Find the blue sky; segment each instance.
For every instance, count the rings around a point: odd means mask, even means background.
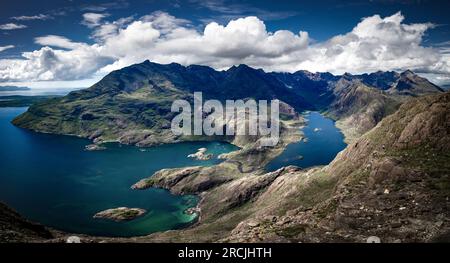
[[[303,69],[314,71],[329,71],[336,74],[347,72],[357,73],[379,70],[402,70],[410,68],[440,83],[450,82],[450,69],[448,58],[450,47],[450,1],[405,0],[339,1],[335,0],[319,1],[236,1],[221,0],[209,1],[194,0],[182,1],[159,1],[153,0],[131,1],[93,1],[59,0],[42,1],[6,0],[0,4],[0,85],[7,83],[31,84],[35,86],[46,85],[90,85],[111,70],[147,59],[162,63],[203,64],[219,69],[225,69],[234,64],[244,63],[270,71],[292,71]],[[214,22],[207,32],[204,28]],[[228,27],[230,21],[237,21]]]

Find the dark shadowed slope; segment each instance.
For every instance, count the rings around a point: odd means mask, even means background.
[[[0,201],[0,243],[7,242],[27,242],[40,241],[48,239],[53,238],[53,235],[43,226],[29,221],[23,218],[16,212],[2,203]]]

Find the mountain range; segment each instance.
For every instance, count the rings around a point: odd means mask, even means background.
[[[72,92],[68,95],[31,106],[27,112],[12,121],[17,126],[42,132],[73,135],[94,139],[98,142],[110,140],[116,140],[123,143],[147,146],[158,143],[173,142],[185,139],[176,137],[169,133],[170,122],[174,115],[170,110],[172,102],[176,99],[184,99],[192,101],[193,91],[202,91],[204,99],[216,99],[220,100],[249,98],[270,100],[276,98],[291,106],[298,112],[312,110],[324,112],[336,120],[341,120],[343,126],[351,121],[354,128],[353,136],[359,135],[372,128],[385,116],[395,111],[402,101],[406,98],[435,93],[443,92],[442,89],[410,71],[400,73],[392,72],[378,72],[360,75],[345,74],[341,76],[336,76],[329,73],[313,73],[306,71],[298,71],[294,73],[267,73],[260,69],[254,69],[245,65],[234,66],[225,71],[217,71],[209,67],[194,65],[186,67],[175,63],[164,65],[146,61],[110,73],[90,88]]]

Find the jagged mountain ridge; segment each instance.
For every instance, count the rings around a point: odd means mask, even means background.
[[[292,73],[267,73],[260,69],[254,69],[245,65],[234,66],[225,71],[218,71],[206,66],[191,65],[186,67],[175,63],[164,65],[146,61],[110,73],[90,88],[72,92],[63,98],[57,98],[31,106],[28,111],[12,121],[15,125],[41,132],[74,135],[98,140],[117,140],[126,144],[149,145],[157,143],[173,142],[181,139],[172,135],[169,130],[171,119],[176,115],[169,110],[174,99],[192,100],[192,92],[201,90],[205,99],[244,99],[249,98],[270,100],[276,98],[292,106],[299,112],[306,110],[328,111],[329,115],[337,119],[347,117],[359,110],[360,119],[370,119],[370,121],[362,121],[357,133],[362,133],[373,127],[377,122],[392,111],[388,110],[378,111],[385,108],[386,99],[366,100],[367,104],[355,103],[362,100],[343,100],[351,87],[365,85],[366,89],[361,89],[352,96],[370,97],[374,94],[381,96],[391,96],[397,100],[412,95],[419,95],[425,92],[443,92],[440,88],[410,72],[400,74],[388,73],[377,73],[366,75],[351,75],[335,76],[329,73],[314,73],[303,71]],[[397,86],[387,89],[387,83],[395,82],[402,87],[402,93],[388,92]],[[369,82],[373,85],[381,83],[379,87],[370,86],[365,82]],[[374,101],[381,105],[374,107],[370,104]],[[347,103],[346,107],[335,107],[343,103]],[[361,110],[361,107],[370,108],[376,110]],[[380,81],[376,81],[376,76],[381,76]]]

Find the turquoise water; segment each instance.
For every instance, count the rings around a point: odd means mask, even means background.
[[[26,108],[0,108],[0,200],[11,206],[27,218],[58,229],[70,232],[110,236],[132,236],[148,234],[153,232],[179,228],[191,223],[195,216],[185,215],[184,210],[195,205],[197,201],[195,196],[175,196],[163,189],[131,190],[130,186],[139,180],[149,176],[159,169],[199,165],[212,165],[221,162],[216,157],[220,154],[236,150],[236,146],[219,142],[195,142],[166,145],[143,149],[116,144],[108,144],[106,151],[84,151],[85,145],[90,144],[88,140],[72,137],[34,133],[14,126],[10,122],[13,118],[26,110]],[[119,223],[91,218],[94,214],[102,210],[120,206],[136,207],[145,209],[149,212],[144,216],[132,221]],[[206,147],[209,153],[213,153],[215,158],[207,161],[199,161],[186,158],[188,154],[195,153],[199,147]]]
[[[294,165],[302,168],[306,168],[319,165],[325,165],[331,162],[339,152],[343,150],[346,146],[343,135],[335,125],[333,120],[327,118],[316,112],[311,112],[305,115],[307,121],[307,126],[303,128],[303,132],[307,139],[307,142],[302,141],[288,145],[286,149],[266,166],[266,170],[270,171],[274,171],[284,166],[290,165]]]

